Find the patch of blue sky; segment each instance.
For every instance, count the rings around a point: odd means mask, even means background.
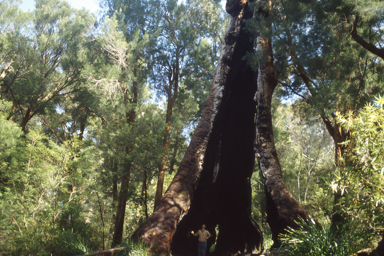
[[[221,0],[221,5],[224,10],[225,10],[226,0]],[[185,0],[178,0],[178,4],[182,3],[183,1],[185,4]]]
[[[98,0],[68,0],[65,2],[68,2],[73,8],[78,9],[82,9],[82,8],[86,9],[95,14],[100,11],[99,2]],[[24,11],[31,11],[35,9],[35,1],[33,0],[22,0],[22,2],[20,6],[20,9]]]

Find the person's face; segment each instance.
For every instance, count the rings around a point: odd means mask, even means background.
[[[205,225],[203,223],[202,228],[203,229],[205,229]]]

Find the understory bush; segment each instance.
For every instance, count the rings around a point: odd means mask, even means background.
[[[125,241],[117,247],[124,247],[124,249],[119,251],[114,252],[114,256],[148,256],[151,254],[148,252],[148,248],[146,244],[139,242],[140,243],[136,243],[131,240],[126,240],[128,241]]]
[[[330,226],[324,227],[311,222],[307,223],[301,219],[298,223],[300,227],[299,229],[295,229],[289,228],[286,234],[282,235],[282,240],[285,246],[289,247],[287,254],[296,256],[300,255],[323,256],[345,256],[354,255],[360,248],[357,241],[359,240],[357,235],[351,232],[338,236],[330,229]]]

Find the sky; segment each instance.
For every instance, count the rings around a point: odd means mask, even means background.
[[[99,1],[100,0],[66,0],[73,8],[80,9],[84,8],[95,14],[96,14],[99,9],[100,9],[98,5]],[[20,8],[24,11],[32,11],[34,8],[35,4],[35,0],[22,0],[22,5],[21,3]],[[225,0],[221,0],[221,4],[225,10]],[[181,1],[183,0],[178,0]]]
[[[80,9],[84,8],[89,10],[91,12],[96,14],[96,13],[99,9],[98,2],[100,1],[96,0],[66,0],[72,7],[76,9]],[[22,4],[20,6],[21,10],[26,11],[31,11],[34,9],[35,5],[35,0],[22,0]]]

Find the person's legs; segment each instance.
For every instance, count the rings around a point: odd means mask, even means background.
[[[202,252],[202,244],[204,243],[198,242],[198,256],[202,256],[203,255]]]
[[[207,244],[207,242],[199,242],[198,245],[198,256],[205,256]]]

